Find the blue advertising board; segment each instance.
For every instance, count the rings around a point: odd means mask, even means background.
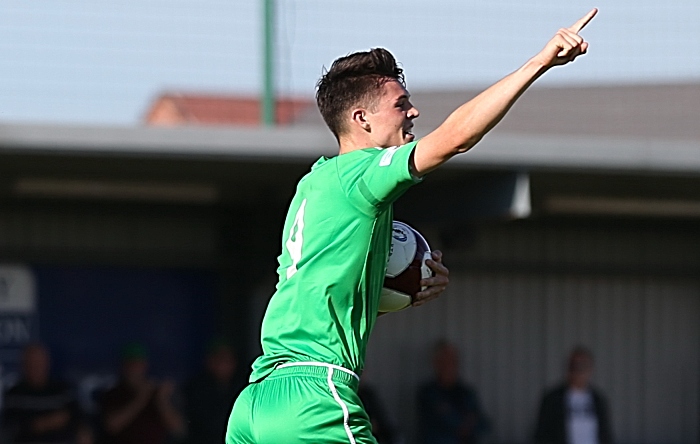
[[[21,348],[31,341],[40,341],[48,346],[51,355],[52,373],[81,387],[86,384],[92,387],[113,382],[118,373],[120,349],[126,344],[136,342],[143,344],[148,352],[149,372],[154,379],[166,378],[181,382],[200,368],[205,345],[215,332],[218,274],[209,270],[80,266],[48,266],[0,265],[0,362],[5,386],[16,380]]]

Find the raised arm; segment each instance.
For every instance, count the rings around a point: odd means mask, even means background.
[[[588,46],[579,33],[597,13],[597,9],[593,9],[569,28],[561,28],[541,51],[516,71],[505,77],[453,112],[439,127],[419,141],[415,149],[413,160],[414,174],[421,176],[433,170],[457,154],[467,151],[481,140],[505,115],[514,103],[533,82],[552,67],[568,63],[587,51]]]

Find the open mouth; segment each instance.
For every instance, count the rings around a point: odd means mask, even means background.
[[[414,140],[415,138],[415,137],[410,128],[406,130],[404,130],[404,138],[410,141]]]

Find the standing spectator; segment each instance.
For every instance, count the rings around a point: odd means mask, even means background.
[[[472,444],[480,442],[489,428],[487,418],[483,412],[475,389],[460,381],[458,351],[453,345],[441,339],[435,347],[433,356],[434,378],[420,388],[418,396],[418,414],[421,436],[421,442],[427,444]]]
[[[228,419],[234,401],[246,383],[246,379],[238,370],[238,363],[232,347],[225,341],[216,340],[208,345],[204,371],[188,382],[185,388],[186,415],[188,423],[188,444],[212,444],[223,443]]]
[[[92,442],[92,435],[83,418],[75,393],[65,382],[50,379],[50,357],[46,346],[37,343],[27,345],[22,353],[21,368],[21,376],[19,382],[4,394],[3,426],[10,442],[15,444],[32,443],[73,443],[88,444]]]
[[[541,402],[535,435],[535,443],[540,444],[611,444],[613,440],[607,402],[601,393],[590,385],[593,369],[593,356],[589,349],[579,346],[572,351],[569,357],[566,382],[546,393]]]
[[[180,437],[184,435],[184,421],[172,402],[175,386],[173,382],[167,381],[158,383],[148,378],[148,362],[145,348],[139,344],[130,344],[122,350],[120,379],[116,386],[105,393],[100,402],[101,423],[106,444],[164,444],[169,436]]]

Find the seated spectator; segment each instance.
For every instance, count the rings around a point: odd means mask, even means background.
[[[540,406],[534,439],[537,444],[611,444],[613,441],[607,403],[602,394],[590,385],[593,369],[593,356],[589,349],[582,347],[576,347],[569,356],[566,381],[544,395]]]
[[[488,422],[482,410],[476,391],[471,387],[460,381],[458,351],[454,346],[443,340],[436,345],[433,358],[434,378],[420,387],[418,395],[418,415],[421,437],[420,443],[431,444],[469,444],[478,443],[488,430]]]
[[[172,381],[157,382],[148,378],[148,360],[145,348],[139,344],[131,344],[123,349],[121,356],[120,378],[116,386],[104,393],[99,404],[101,425],[103,429],[103,442],[110,444],[164,444],[169,437],[182,437],[184,433],[184,421],[172,402],[175,385]]]
[[[50,357],[47,349],[43,344],[34,343],[25,347],[22,354],[21,367],[21,374],[19,382],[4,393],[3,427],[9,441],[16,444],[29,443],[73,443],[88,444],[92,442],[92,434],[84,419],[74,392],[68,384],[50,378]]]
[[[185,411],[188,423],[188,443],[195,444],[223,443],[229,416],[235,399],[246,384],[246,379],[242,373],[238,371],[238,363],[232,347],[224,340],[215,340],[208,345],[204,371],[188,382],[185,388]]]
[[[396,444],[400,442],[400,437],[391,421],[377,392],[374,387],[366,383],[366,379],[361,379],[358,390],[358,395],[364,406],[372,427],[372,434],[376,439],[378,444]]]

